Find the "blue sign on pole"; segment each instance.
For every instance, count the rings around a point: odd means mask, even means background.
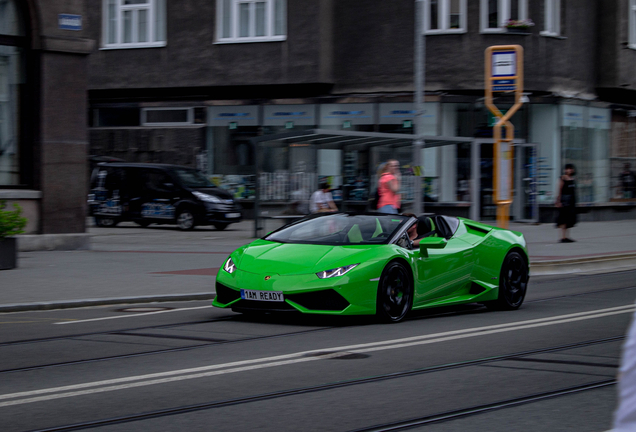
[[[82,30],[82,15],[64,14],[58,14],[58,23],[59,29],[77,31]]]

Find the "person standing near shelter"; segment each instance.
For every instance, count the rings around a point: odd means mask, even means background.
[[[378,181],[378,188],[379,198],[377,206],[377,210],[382,213],[397,214],[400,207],[400,194],[399,194],[401,178],[399,161],[392,159],[385,164],[384,169]]]
[[[310,209],[311,213],[337,211],[338,209],[333,200],[332,195],[330,192],[329,185],[326,181],[322,181],[319,185],[319,189],[312,194],[310,201]]]
[[[561,243],[570,243],[575,241],[568,237],[568,229],[574,227],[577,221],[576,202],[576,184],[574,179],[575,169],[573,164],[565,164],[565,174],[561,177],[559,187],[559,193],[555,204],[558,209],[557,227],[561,229]]]

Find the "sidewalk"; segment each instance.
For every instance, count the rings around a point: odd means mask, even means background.
[[[172,226],[155,226],[141,228],[132,223],[125,223],[115,228],[102,228],[90,227],[91,250],[70,251],[20,252],[17,270],[0,271],[0,312],[111,304],[157,301],[207,299],[213,298],[215,275],[231,251],[253,240],[253,221],[244,221],[221,231],[206,227],[198,228],[191,232],[181,232]],[[609,222],[586,222],[578,224],[571,232],[571,237],[578,242],[565,244],[557,242],[559,234],[553,224],[532,225],[511,223],[510,229],[523,232],[527,240],[531,261],[531,273],[534,277],[541,275],[616,271],[636,268],[636,220]]]

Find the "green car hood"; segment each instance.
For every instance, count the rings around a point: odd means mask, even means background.
[[[381,259],[381,248],[386,248],[386,245],[353,245],[341,246],[281,243],[258,240],[240,249],[232,256],[238,268],[243,271],[254,273],[274,273],[282,275],[307,274],[353,264]]]

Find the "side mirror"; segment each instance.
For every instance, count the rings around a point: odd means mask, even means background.
[[[427,256],[428,249],[444,249],[448,241],[444,238],[438,237],[425,237],[420,240],[419,246],[421,251],[423,255]]]

